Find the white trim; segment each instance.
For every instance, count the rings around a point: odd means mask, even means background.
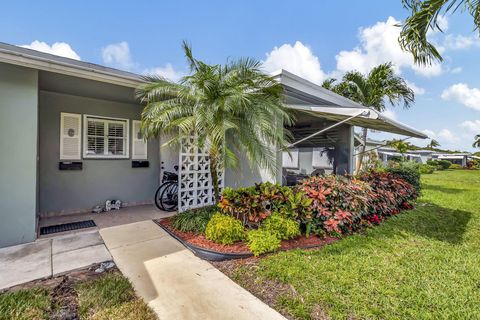
[[[81,150],[82,138],[82,118],[81,114],[69,113],[64,112],[60,112],[60,133],[59,131],[60,146],[59,159],[62,160],[81,160],[81,156],[82,154]],[[64,117],[67,117],[65,116],[76,118],[78,118],[79,124],[77,136],[78,136],[78,145],[77,156],[65,156],[64,153]]]
[[[64,62],[54,61],[50,59],[38,57],[26,54],[12,53],[10,50],[0,49],[0,62],[31,68],[78,77],[93,80],[114,84],[127,87],[135,88],[144,82],[134,76],[120,75],[105,71],[71,64]]]
[[[83,158],[86,159],[130,159],[129,148],[130,140],[129,129],[130,123],[129,119],[121,118],[100,116],[87,114],[83,114],[83,127],[84,131],[82,139],[83,139]],[[125,140],[126,138],[125,145],[125,155],[91,155],[87,154],[88,148],[87,138],[88,134],[88,118],[103,119],[107,124],[111,119],[111,122],[125,122]],[[108,145],[105,145],[105,150],[108,150]]]
[[[138,128],[140,128],[141,122],[140,120],[132,120],[132,142],[131,140],[132,146],[132,160],[147,160],[148,158],[148,141],[147,141],[142,138],[143,139],[138,139],[136,136],[135,128],[138,124]],[[142,142],[145,146],[145,154],[140,156],[136,155],[136,151],[135,148],[136,142]]]

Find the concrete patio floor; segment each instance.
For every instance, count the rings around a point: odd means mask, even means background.
[[[120,270],[132,283],[138,295],[142,297],[157,314],[160,319],[220,319],[286,319],[247,291],[235,283],[225,275],[210,264],[196,256],[164,231],[151,220],[103,229],[100,232],[114,260]]]
[[[39,279],[48,278],[52,276],[60,275],[69,271],[86,267],[94,264],[112,260],[111,256],[104,244],[102,238],[97,230],[62,236],[49,239],[40,239],[34,242],[0,249],[0,290],[31,281]]]
[[[176,212],[168,212],[162,211],[155,207],[155,205],[141,205],[139,206],[125,207],[118,210],[114,210],[109,212],[97,213],[90,213],[76,214],[44,218],[40,218],[38,228],[46,226],[54,225],[87,220],[93,220],[97,226],[92,228],[75,230],[62,233],[57,233],[49,235],[43,235],[38,238],[49,238],[64,234],[70,234],[87,230],[98,230],[104,228],[147,220],[158,219],[173,215]]]

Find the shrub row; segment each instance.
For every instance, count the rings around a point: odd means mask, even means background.
[[[409,167],[398,166],[395,170],[366,172],[355,178],[331,175],[327,176],[310,177],[294,188],[284,187],[270,183],[264,183],[246,188],[233,189],[225,188],[215,214],[213,208],[180,214],[173,218],[172,225],[179,230],[205,233],[206,238],[221,244],[231,244],[245,239],[254,255],[274,251],[280,247],[281,240],[291,239],[300,235],[301,231],[308,236],[313,233],[320,236],[348,234],[365,225],[377,224],[389,216],[398,214],[402,209],[411,209],[418,194],[418,178],[412,172],[419,172]],[[187,218],[186,216],[195,216],[197,212],[197,218]],[[417,187],[406,181],[411,180]]]

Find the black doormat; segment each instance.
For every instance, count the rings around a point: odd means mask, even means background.
[[[69,231],[86,228],[95,227],[96,225],[94,221],[92,220],[86,220],[84,221],[83,221],[68,223],[50,226],[41,227],[40,230],[40,235],[44,235],[61,232]]]

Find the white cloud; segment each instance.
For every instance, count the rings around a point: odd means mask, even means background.
[[[280,69],[284,69],[301,77],[303,77],[315,83],[320,84],[327,76],[321,68],[320,62],[317,56],[314,55],[310,48],[299,41],[296,41],[294,45],[288,44],[284,44],[279,47],[275,47],[271,52],[266,54],[266,59],[263,64],[264,67],[267,72],[272,72]]]
[[[407,85],[414,91],[415,95],[421,95],[425,94],[426,90],[423,88],[418,86],[414,83],[406,80]]]
[[[449,143],[455,143],[459,142],[459,137],[451,132],[449,129],[443,129],[439,131],[437,135],[440,140]]]
[[[342,72],[346,72],[352,70],[357,70],[363,73],[367,73],[374,67],[382,63],[391,61],[394,65],[396,73],[400,75],[402,68],[410,68],[418,74],[427,77],[431,77],[439,75],[443,72],[442,65],[438,63],[433,64],[429,66],[419,66],[415,64],[411,54],[402,50],[398,42],[400,31],[398,25],[401,22],[393,17],[389,17],[385,22],[381,21],[370,27],[360,29],[359,35],[360,45],[352,50],[348,51],[346,50],[342,51],[336,56],[337,64],[337,69]]]
[[[471,48],[469,47],[476,46],[480,46],[480,40],[476,34],[471,36],[455,35],[450,34],[445,37],[443,44],[443,46],[447,49],[457,50]]]
[[[177,82],[182,77],[186,74],[182,72],[175,70],[173,66],[169,63],[168,63],[163,67],[158,67],[146,69],[143,73],[149,75],[158,75],[163,77],[171,81]]]
[[[35,40],[31,44],[27,45],[20,45],[22,47],[35,50],[46,53],[73,59],[77,60],[81,60],[80,56],[74,51],[68,43],[62,42],[54,42],[51,46],[46,43],[41,41]]]
[[[475,134],[480,134],[480,120],[468,120],[461,123],[461,125],[462,127]]]
[[[391,119],[396,120],[397,120],[397,116],[394,110],[393,110],[389,108],[386,109],[386,110],[382,112],[382,114]]]
[[[463,68],[461,67],[454,67],[456,68],[452,68],[450,72],[453,73],[458,73],[462,72]]]
[[[480,110],[480,89],[476,88],[471,88],[466,84],[462,83],[458,83],[449,87],[442,92],[441,97],[442,99],[451,101],[455,101],[476,110]]]
[[[102,48],[102,57],[105,64],[124,69],[128,70],[132,68],[134,64],[131,57],[129,46],[127,42],[123,41],[123,42],[112,44],[107,45],[106,47]]]

